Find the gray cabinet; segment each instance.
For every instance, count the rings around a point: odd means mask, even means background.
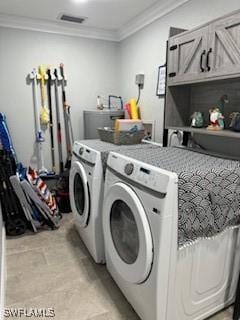
[[[240,97],[239,93],[240,83],[240,9],[238,11],[213,21],[191,31],[186,31],[169,38],[168,49],[168,77],[164,125],[165,129],[172,129],[194,134],[203,134],[217,138],[240,138],[240,132],[234,132],[229,129],[231,112],[240,112]],[[225,95],[228,96],[229,103],[225,106],[224,116],[226,129],[219,131],[210,131],[206,129],[209,122],[209,109],[219,104],[221,97]],[[191,127],[191,115],[196,111],[202,112],[205,120],[204,128],[199,129]]]
[[[168,84],[172,85],[184,83],[188,81],[193,81],[206,78],[205,69],[206,60],[208,41],[209,27],[207,26],[196,30],[192,32],[187,31],[179,35],[169,39],[168,66]]]
[[[187,83],[201,82],[207,80],[214,80],[231,78],[240,76],[240,10],[232,14],[216,20],[194,30],[185,32],[169,39],[168,62],[168,86],[179,85]]]
[[[232,77],[239,76],[240,72],[240,11],[230,16],[221,19],[211,24],[209,28],[209,42],[208,49],[209,61],[208,66],[209,64],[208,78],[227,77]]]
[[[124,118],[124,110],[114,110],[108,109],[106,110],[87,110],[83,111],[84,121],[84,139],[98,139],[99,137],[97,128],[110,127],[114,127],[115,120]]]

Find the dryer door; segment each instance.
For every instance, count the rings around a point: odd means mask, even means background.
[[[117,272],[126,280],[132,283],[140,283],[144,282],[150,273],[153,259],[153,245],[151,233],[146,213],[136,193],[127,185],[123,183],[116,183],[110,188],[104,207],[104,231],[106,251],[112,262]]]
[[[74,213],[77,217],[78,223],[79,221],[80,226],[85,227],[86,227],[89,219],[90,211],[90,198],[88,182],[86,174],[84,168],[80,162],[74,162],[71,169],[70,176],[70,183],[69,187],[71,207]]]

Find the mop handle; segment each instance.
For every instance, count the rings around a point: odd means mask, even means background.
[[[41,94],[42,106],[45,106],[46,96],[47,96],[46,94],[45,85],[46,75],[46,71],[44,67],[44,66],[40,65],[42,66],[39,66],[39,73],[41,77],[40,79],[41,89]]]
[[[32,72],[33,86],[33,96],[34,114],[35,119],[36,137],[36,141],[38,142],[44,139],[43,138],[43,137],[40,124],[38,109],[37,94],[36,89],[37,91],[37,79],[38,77],[37,70],[34,68]]]

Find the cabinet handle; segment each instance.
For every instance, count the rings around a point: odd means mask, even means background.
[[[205,70],[209,72],[211,69],[211,67],[209,65],[209,57],[212,52],[212,48],[210,48],[207,54],[207,61],[206,59],[207,70]]]
[[[176,76],[176,74],[177,73],[173,72],[169,74],[169,77],[172,78]]]
[[[204,50],[201,55],[200,62],[200,67],[202,73],[203,71],[204,73],[205,69],[203,66],[203,58],[205,54],[206,56],[206,50]]]
[[[174,45],[170,47],[169,50],[172,51],[176,50],[178,47],[177,45]]]

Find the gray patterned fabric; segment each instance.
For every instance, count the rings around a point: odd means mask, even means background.
[[[98,139],[95,139],[91,140],[82,140],[78,142],[81,143],[88,147],[100,152],[101,152],[102,163],[103,165],[104,177],[106,171],[107,163],[109,152],[113,151],[114,152],[118,152],[130,150],[138,150],[155,149],[160,147],[155,144],[147,143],[142,142],[144,143],[133,145],[117,145],[105,142]]]
[[[147,150],[147,152],[139,150],[132,151],[123,149],[120,153],[127,156],[178,174],[178,202],[179,206],[178,229],[178,242],[179,248],[189,244],[198,239],[207,237],[211,237],[223,231],[229,227],[235,226],[240,224],[240,163],[237,161],[228,160],[177,148],[156,148]]]

